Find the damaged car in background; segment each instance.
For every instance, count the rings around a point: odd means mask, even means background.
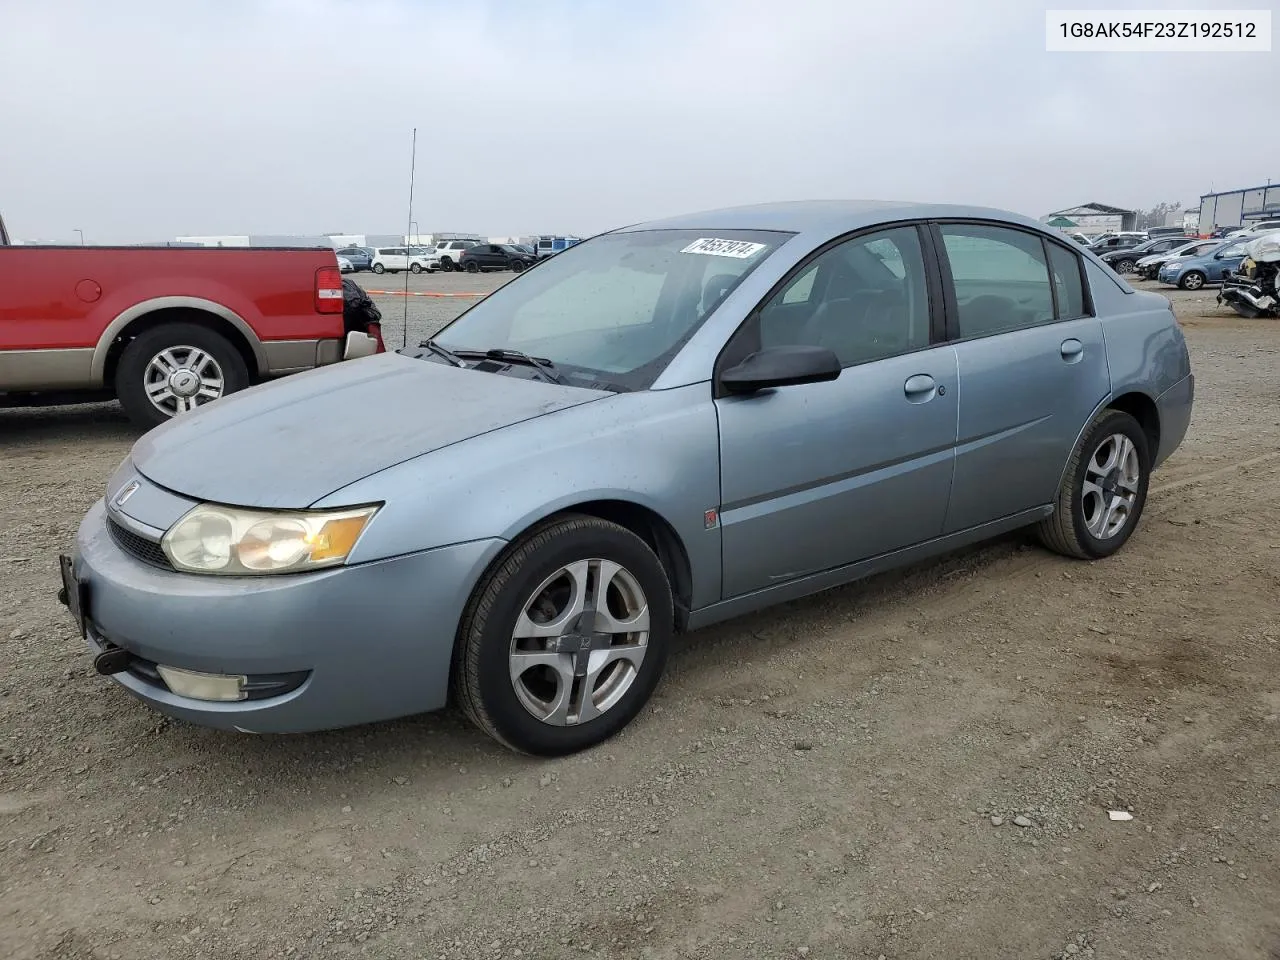
[[[1252,318],[1280,316],[1280,232],[1262,236],[1247,244],[1245,258],[1237,270],[1224,278],[1223,286],[1216,299],[1219,305],[1228,304],[1241,316]]]

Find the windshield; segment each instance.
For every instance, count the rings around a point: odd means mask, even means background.
[[[567,382],[603,382],[621,389],[645,389],[653,382],[681,346],[737,284],[792,235],[776,231],[726,230],[652,230],[606,234],[580,242],[495,291],[440,332],[435,340],[451,351],[500,349],[515,350],[553,361]]]

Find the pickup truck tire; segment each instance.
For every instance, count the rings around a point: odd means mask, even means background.
[[[177,415],[249,386],[249,371],[241,354],[226,337],[201,325],[181,322],[165,324],[146,331],[132,340],[121,354],[115,377],[116,394],[130,419],[137,424],[149,429],[168,421]]]

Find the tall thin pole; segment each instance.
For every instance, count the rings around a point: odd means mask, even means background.
[[[414,176],[416,165],[416,127],[414,127],[412,140],[408,219],[406,230],[406,254],[409,254],[410,240],[410,235],[413,225],[413,210]],[[403,312],[404,326],[402,342],[402,349],[407,348],[408,320],[409,285],[410,271],[406,262],[406,268],[404,272],[404,301]]]

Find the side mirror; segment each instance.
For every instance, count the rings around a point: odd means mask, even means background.
[[[777,387],[834,380],[840,375],[842,367],[838,358],[830,349],[805,345],[787,345],[767,348],[750,354],[735,366],[723,372],[720,377],[720,384],[730,393],[749,393]]]

